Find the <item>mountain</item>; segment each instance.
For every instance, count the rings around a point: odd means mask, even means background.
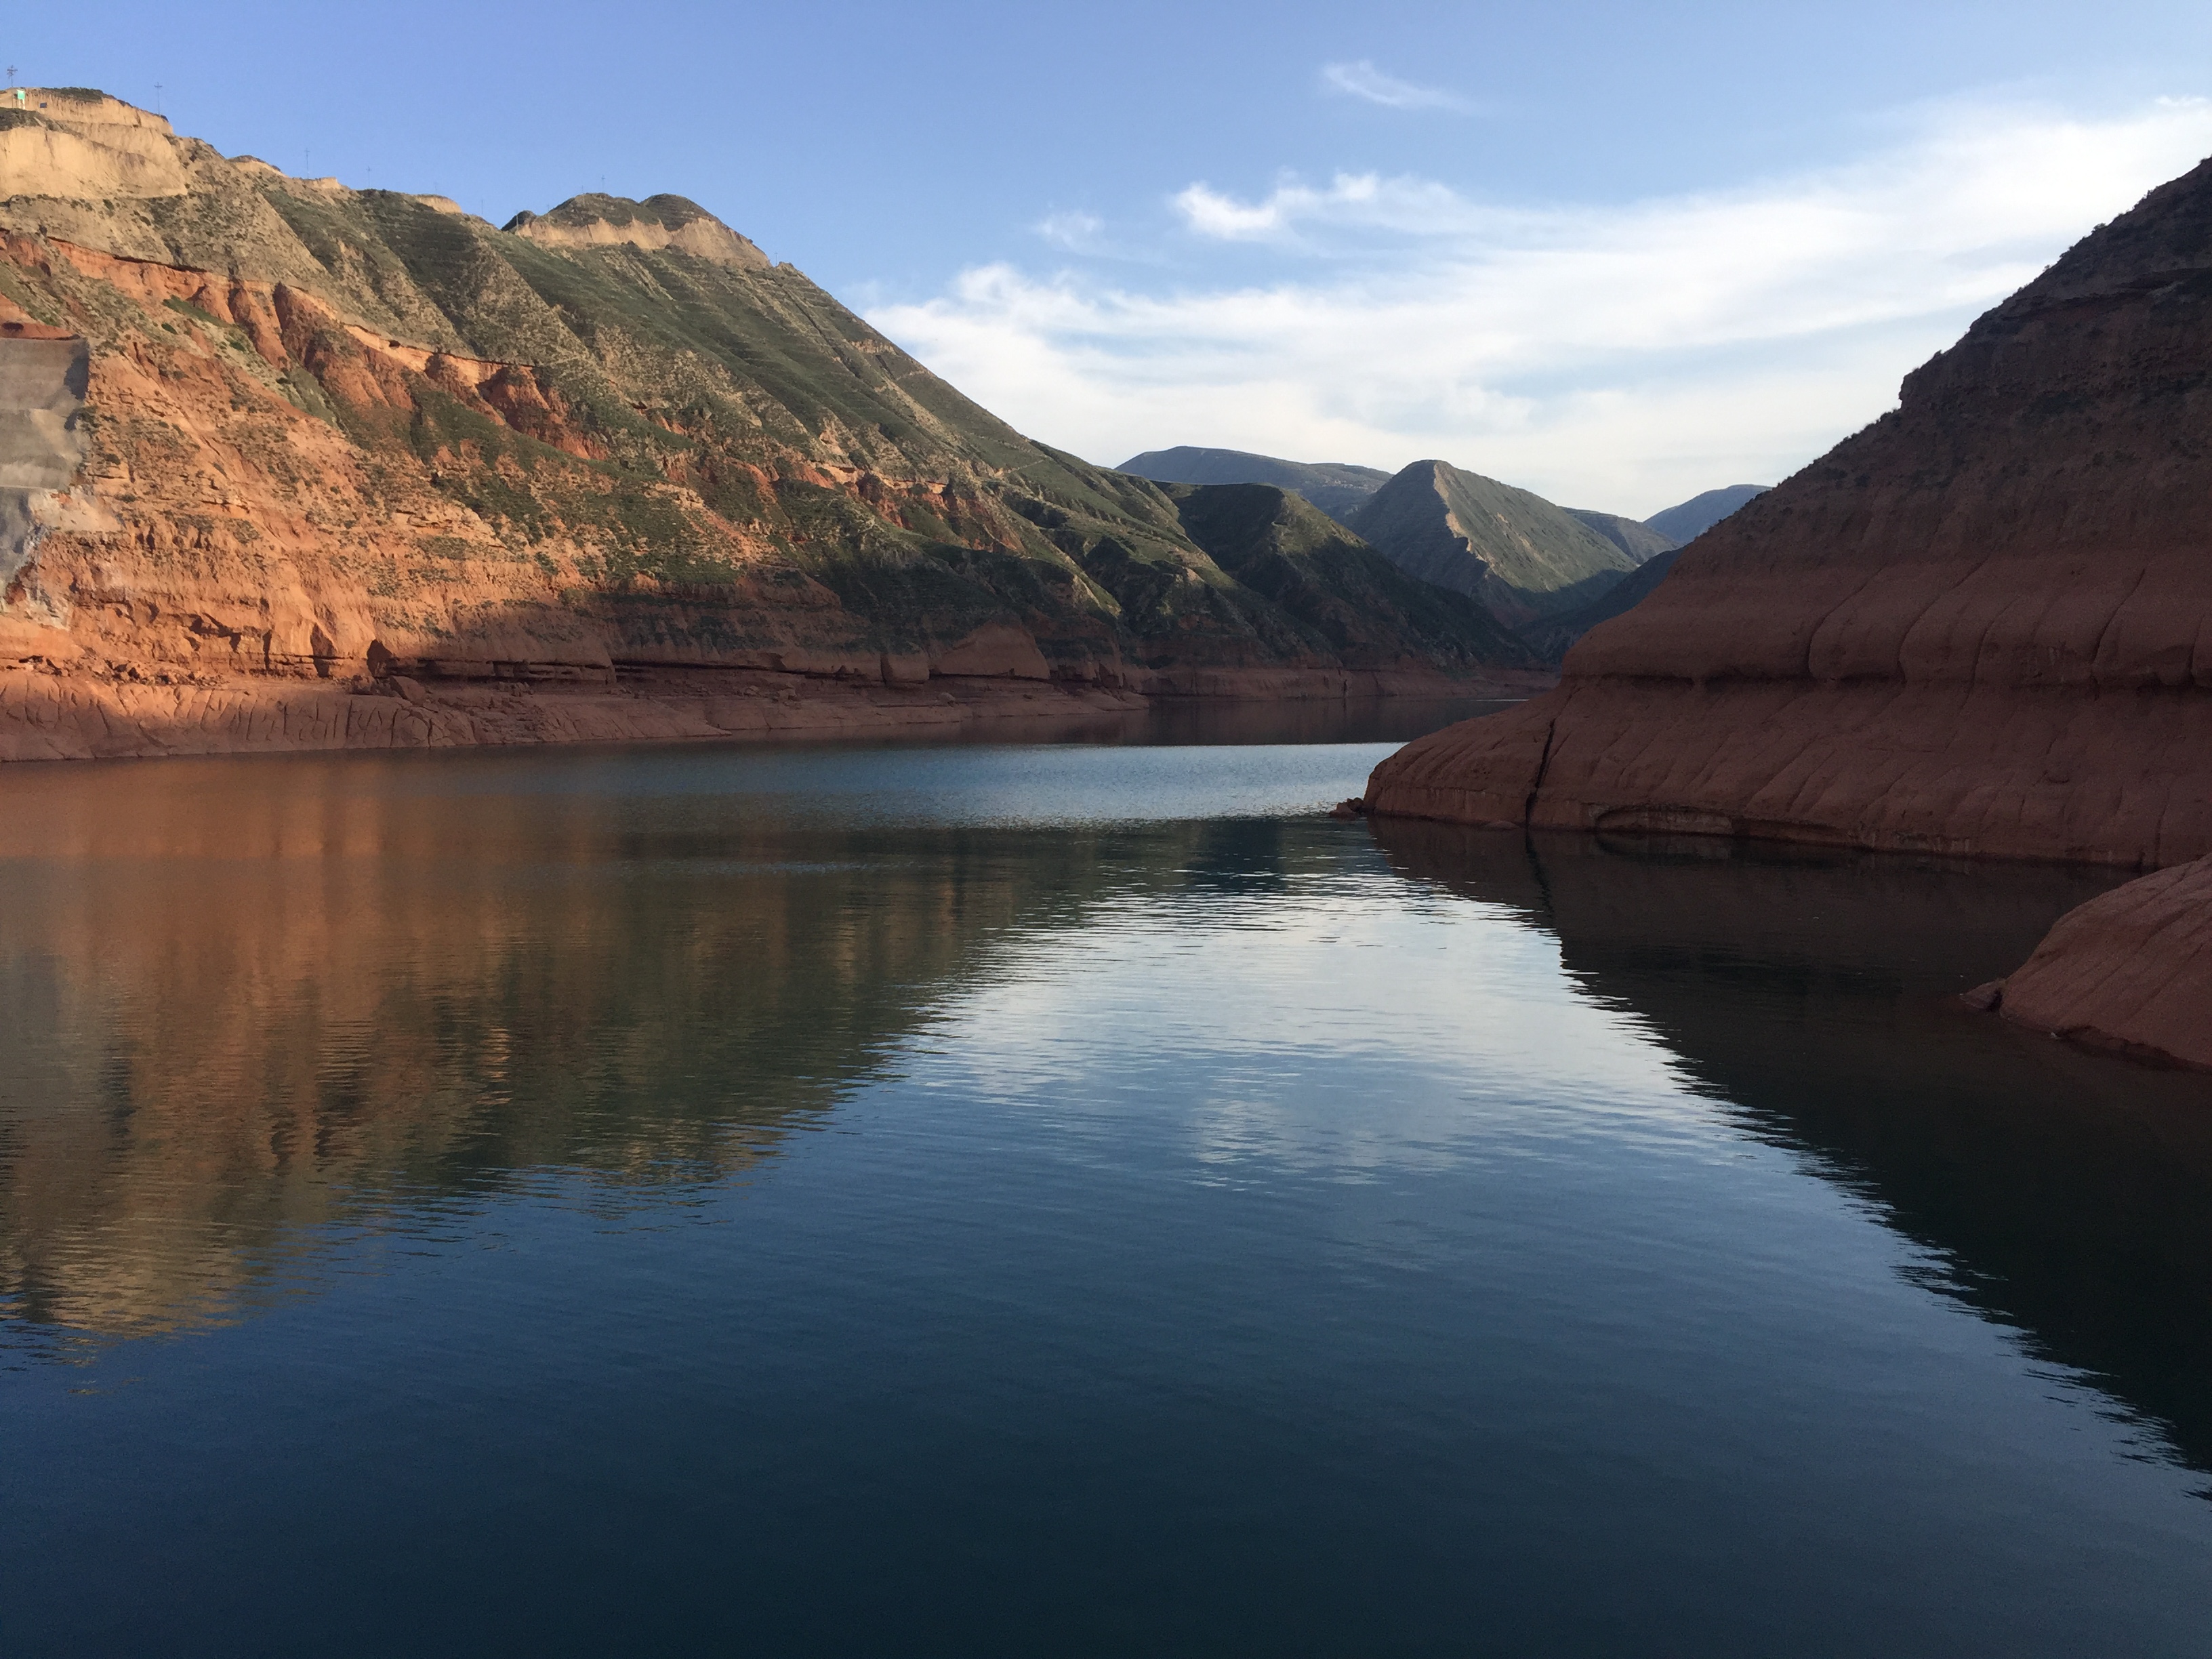
[[[641,203],[595,192],[574,198],[543,216],[526,211],[516,214],[502,228],[545,247],[594,248],[623,245],[654,251],[672,248],[717,264],[760,270],[769,270],[772,264],[757,246],[689,199],[672,195],[658,195]]]
[[[2090,235],[1904,381],[1899,407],[1696,538],[1643,604],[1592,630],[1567,656],[1562,685],[1542,699],[1412,743],[1376,769],[1368,793],[1375,811],[1468,822],[1767,837],[1966,855],[2050,858],[2156,868],[2212,854],[2212,162],[2206,162]]]
[[[688,734],[790,726],[792,698],[847,726],[945,720],[994,699],[1121,708],[1161,691],[1337,696],[1369,689],[1314,627],[1234,578],[1192,539],[1161,489],[1031,441],[942,381],[807,279],[684,198],[582,196],[498,229],[443,198],[298,179],[173,133],[166,121],[97,93],[45,90],[0,118],[0,422],[46,471],[1,475],[0,617],[0,756]],[[1427,661],[1426,635],[1400,654]]]
[[[1626,613],[1655,592],[1675,562],[1680,550],[1673,549],[1655,555],[1590,603],[1565,612],[1534,620],[1518,630],[1520,638],[1545,662],[1559,663],[1576,642],[1598,624]]]
[[[1409,576],[1295,492],[1265,484],[1170,485],[1166,488],[1187,532],[1224,570],[1319,635],[1346,665],[1376,669],[1428,667],[1462,673],[1482,666],[1538,668],[1538,659],[1477,600]]]
[[[1765,491],[1769,487],[1741,484],[1705,491],[1686,501],[1655,514],[1644,522],[1646,527],[1669,538],[1676,545],[1686,544]]]
[[[1567,509],[1569,514],[1613,544],[1639,566],[1658,555],[1671,550],[1681,544],[1676,538],[1644,523],[1609,514],[1587,509]]]
[[[1661,526],[1662,520],[1695,535],[1765,488],[1754,485],[1708,491],[1645,522],[1591,509],[1553,509],[1539,497],[1449,468],[1474,522],[1509,527],[1505,535],[1557,545],[1559,528],[1552,514],[1560,511],[1624,554],[1636,571],[1610,590],[1612,577],[1600,574],[1590,585],[1597,596],[1559,612],[1517,593],[1499,596],[1497,584],[1481,590],[1502,599],[1502,614],[1518,619],[1520,635],[1542,661],[1555,661],[1589,629],[1627,610],[1655,589],[1682,541]],[[1294,492],[1347,526],[1393,475],[1343,464],[1305,464],[1232,450],[1182,447],[1139,453],[1118,470],[1163,482],[1199,484],[1269,484]],[[1370,521],[1370,526],[1431,581],[1463,582],[1464,573],[1443,537],[1459,537],[1462,554],[1472,543],[1455,531],[1425,531],[1425,495],[1416,489],[1413,498],[1420,504],[1389,526]],[[1432,481],[1442,463],[1419,463]]]
[[[1162,483],[1192,484],[1266,484],[1292,491],[1341,523],[1348,514],[1371,496],[1392,476],[1380,470],[1340,463],[1300,463],[1231,450],[1182,446],[1141,453],[1123,463],[1118,470]]]
[[[1753,496],[1764,493],[1766,487],[1742,485],[1705,492],[1641,523],[1613,515],[1573,509],[1573,515],[1613,542],[1639,562],[1637,571],[1592,601],[1572,611],[1532,622],[1522,630],[1522,635],[1544,660],[1556,663],[1584,635],[1599,623],[1626,612],[1656,591],[1669,569],[1682,543],[1656,526],[1670,525],[1686,539],[1698,534]]]
[[[1514,627],[1587,604],[1622,579],[1636,564],[1622,549],[1560,507],[1533,494],[1436,460],[1423,460],[1402,469],[1350,517],[1349,526],[1394,563],[1414,576],[1479,598],[1501,622]]]

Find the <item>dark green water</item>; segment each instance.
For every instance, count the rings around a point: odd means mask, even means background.
[[[1217,726],[1147,745],[532,753],[13,769],[0,795],[0,1652],[51,1654],[782,1654],[2204,1655],[2212,1630],[2212,1081],[2081,1054],[1957,1011],[1948,995],[2014,964],[2055,915],[2112,879],[2090,873],[1335,823],[1311,810],[1355,791],[1387,741],[1268,745]]]

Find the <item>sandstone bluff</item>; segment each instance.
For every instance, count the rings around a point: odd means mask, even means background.
[[[1905,382],[1899,408],[1692,543],[1644,603],[1592,631],[1567,657],[1561,686],[1509,714],[1453,727],[1409,745],[1375,770],[1365,799],[1370,811],[1477,824],[1699,833],[2160,868],[2212,854],[2212,163],[2203,164],[2094,233]],[[2176,880],[2086,907],[1998,1006],[2037,1027],[2198,1060],[2212,1051],[2174,1047],[2182,1002],[2200,1030],[2212,1029],[2212,977],[2186,945],[2207,890],[2200,880]],[[2157,998],[2129,965],[2154,933],[2179,979]]]
[[[346,189],[173,135],[165,120],[92,91],[46,89],[0,108],[0,759],[941,726],[996,714],[1117,712],[1158,694],[1336,696],[1398,690],[1536,689],[1546,672],[1475,603],[1395,572],[1354,537],[1319,534],[1272,491],[1245,498],[1243,525],[1207,512],[1211,553],[1185,524],[1189,502],[1030,441],[957,393],[810,282],[688,200],[586,196],[497,228],[441,197]]]

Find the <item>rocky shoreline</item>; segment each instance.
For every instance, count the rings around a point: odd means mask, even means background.
[[[2183,1063],[2212,1064],[2212,957],[2199,950],[2212,881],[2172,872],[2212,854],[2212,165],[2204,163],[2089,236],[1903,383],[1899,407],[1686,546],[1648,599],[1590,632],[1567,656],[1559,689],[1498,717],[1464,723],[1409,744],[1375,769],[1364,799],[1369,811],[1478,825],[1733,836],[1972,856],[2081,861],[2161,872],[2073,912],[1988,1005],[2023,1024]]]
[[[1967,994],[1970,1005],[2027,1029],[2142,1059],[2212,1070],[2212,1024],[2206,1022],[2205,988],[2212,980],[2212,860],[2200,860],[2138,878],[2065,914],[2018,971]]]
[[[1150,691],[1004,678],[942,677],[918,684],[889,684],[768,671],[664,669],[618,673],[602,684],[423,679],[398,674],[348,684],[275,677],[179,683],[23,670],[0,674],[0,763],[177,756],[697,740],[809,738],[1002,732],[1124,720],[1181,701],[1333,702],[1385,697],[1521,697],[1541,688],[1541,677],[1522,674],[1474,681],[1408,674],[1249,671],[1190,677]]]

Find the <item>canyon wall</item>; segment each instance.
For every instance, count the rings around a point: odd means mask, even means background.
[[[2092,234],[1905,382],[1899,407],[1697,539],[1640,605],[1592,630],[1568,655],[1559,689],[1521,708],[1412,743],[1376,770],[1366,797],[1371,811],[1473,823],[1699,833],[2155,867],[2212,854],[2212,163],[2154,191],[2135,210]]]
[[[46,92],[0,112],[0,759],[434,741],[544,741],[761,729],[747,702],[770,698],[786,726],[874,730],[1040,699],[1078,710],[1164,694],[1340,696],[1378,690],[1529,688],[1548,678],[1524,649],[1462,619],[1446,593],[1416,600],[1416,627],[1345,606],[1306,609],[1352,622],[1332,631],[1238,580],[1197,544],[1158,488],[1036,444],[963,397],[793,269],[682,198],[580,198],[501,231],[441,198],[291,179],[253,157],[230,158],[111,98]],[[1323,588],[1368,580],[1358,559],[1309,568]]]

